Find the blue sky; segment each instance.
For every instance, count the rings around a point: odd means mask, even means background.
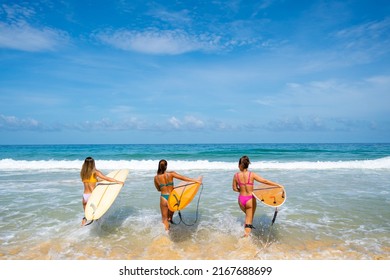
[[[0,9],[0,144],[149,143],[198,143],[341,142],[390,142],[390,1],[292,1],[287,0],[239,1],[140,1],[136,0],[88,1],[62,1],[38,0],[34,1],[1,1]]]

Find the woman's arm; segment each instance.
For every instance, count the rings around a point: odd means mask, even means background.
[[[170,173],[173,177],[174,178],[184,181],[191,182],[201,183],[202,182],[196,179],[193,179],[179,174],[174,171],[170,172]]]
[[[154,184],[157,190],[157,191],[161,192],[161,189],[157,181],[157,176],[155,176],[154,179]]]
[[[261,183],[274,186],[283,187],[283,186],[277,183],[266,179],[257,174],[252,172],[253,176],[253,179]]]
[[[110,182],[114,182],[124,184],[124,182],[116,180],[116,179],[108,177],[101,173],[100,171],[96,170],[96,176],[102,179]]]
[[[240,190],[238,186],[237,182],[235,178],[235,176],[233,176],[232,187],[233,191],[238,192],[240,192]]]

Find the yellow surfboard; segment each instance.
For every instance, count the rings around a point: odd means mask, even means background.
[[[113,203],[118,195],[123,185],[117,183],[106,181],[99,181],[96,187],[93,191],[89,199],[85,208],[85,216],[87,220],[96,220],[103,216]],[[119,181],[125,182],[128,175],[129,171],[128,169],[124,169],[113,171],[106,175],[108,177],[113,178]]]
[[[286,199],[286,192],[284,188],[284,187],[273,186],[271,185],[261,184],[259,185],[254,187],[253,194],[256,198],[264,204],[268,206],[277,207],[281,206],[285,201]]]
[[[188,182],[182,182],[182,183],[175,187],[171,193],[168,199],[168,206],[169,210],[173,212],[181,210],[185,208],[193,199],[197,193],[199,189],[201,184],[200,183]],[[199,177],[198,180],[202,182],[202,177]]]

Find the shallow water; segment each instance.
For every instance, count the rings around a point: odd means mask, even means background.
[[[136,161],[117,158],[96,161],[98,168],[105,173],[117,168],[130,168],[130,173],[125,185],[114,204],[101,219],[87,227],[81,227],[82,209],[81,200],[82,188],[79,178],[79,171],[82,161],[77,159],[56,160],[57,165],[49,158],[18,158],[0,159],[0,259],[132,259],[137,260],[174,259],[205,260],[240,259],[390,259],[390,171],[389,157],[383,156],[367,160],[359,159],[330,161],[328,157],[323,162],[329,162],[324,168],[316,161],[311,161],[311,167],[290,155],[288,159],[253,161],[251,170],[284,185],[287,193],[287,202],[280,207],[275,225],[271,226],[274,209],[258,203],[254,224],[256,228],[250,238],[242,238],[244,217],[237,204],[237,194],[231,190],[232,176],[238,170],[236,161],[222,161],[220,156],[217,162],[201,162],[197,156],[186,156],[185,164],[176,159],[169,161],[169,167],[189,177],[204,176],[203,187],[189,207],[182,211],[183,222],[172,226],[169,235],[164,231],[159,210],[159,194],[152,183],[158,160],[145,157]],[[180,222],[179,216],[175,213],[174,222]]]

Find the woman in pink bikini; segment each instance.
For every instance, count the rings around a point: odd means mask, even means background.
[[[248,171],[248,169],[250,162],[249,158],[246,155],[240,158],[238,167],[241,171],[234,174],[232,186],[235,192],[239,192],[238,203],[241,209],[246,215],[245,222],[245,237],[249,236],[253,227],[252,223],[253,223],[254,214],[256,210],[256,200],[252,193],[255,180],[261,183],[276,186],[281,186],[274,182],[267,180],[263,178],[259,175],[253,172]]]

